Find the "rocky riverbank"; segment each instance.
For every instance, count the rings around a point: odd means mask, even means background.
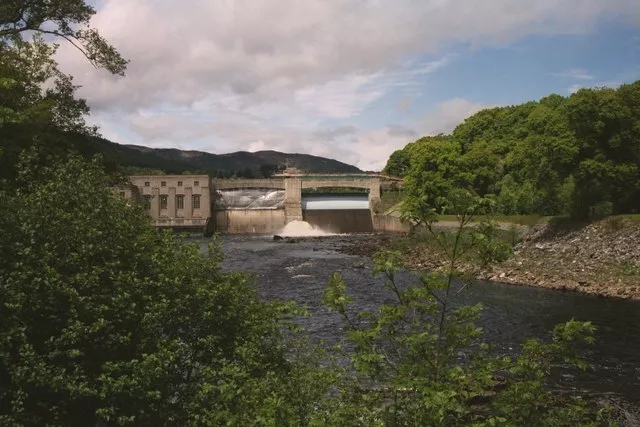
[[[600,296],[640,300],[640,223],[613,218],[582,225],[543,222],[527,230],[521,242],[515,245],[513,257],[505,262],[483,270],[475,269],[474,274],[479,279],[519,285],[525,285],[580,292]],[[382,248],[399,248],[405,255],[405,263],[409,269],[434,270],[443,266],[444,261],[428,243],[383,235],[379,235],[366,242],[359,241],[357,245],[343,248],[346,252],[363,255],[369,255]]]
[[[484,278],[501,282],[530,285],[564,290],[575,291],[602,296],[632,299],[640,299],[640,224],[613,218],[585,225],[570,225],[542,223],[529,230],[521,243],[515,246],[515,256],[501,265],[495,266],[492,271],[482,273]]]

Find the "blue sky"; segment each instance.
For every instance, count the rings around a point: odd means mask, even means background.
[[[555,93],[567,96],[582,87],[615,86],[640,79],[640,3],[636,0],[536,0],[528,3],[520,0],[396,0],[392,3],[381,0],[265,0],[258,3],[248,0],[194,0],[189,10],[170,0],[102,0],[92,23],[131,61],[126,78],[117,78],[91,68],[72,48],[62,46],[58,58],[64,70],[74,75],[92,109],[91,121],[99,125],[104,136],[116,142],[207,151],[217,153],[271,149],[332,157],[369,170],[382,168],[390,153],[423,135],[447,133],[468,116],[486,107],[521,103]]]

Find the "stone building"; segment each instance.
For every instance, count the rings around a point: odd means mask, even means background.
[[[178,228],[187,227],[201,228],[205,226],[212,213],[212,200],[211,195],[212,183],[210,177],[206,175],[155,175],[153,176],[130,176],[131,187],[120,189],[121,194],[125,197],[141,202],[149,214],[154,225],[161,227],[174,227]]]

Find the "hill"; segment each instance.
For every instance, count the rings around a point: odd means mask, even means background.
[[[103,138],[91,138],[79,141],[77,145],[81,152],[86,155],[101,153],[111,162],[116,163],[130,173],[157,173],[161,172],[171,174],[194,173],[204,173],[214,176],[227,177],[238,176],[250,178],[268,176],[279,170],[289,167],[296,168],[309,173],[361,173],[360,168],[332,159],[304,154],[269,151],[248,152],[242,151],[225,154],[215,154],[198,151],[188,151],[176,149],[157,149],[134,145],[124,145],[112,142]]]

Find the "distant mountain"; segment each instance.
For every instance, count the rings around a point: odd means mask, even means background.
[[[332,159],[304,154],[293,154],[274,151],[260,151],[251,153],[242,151],[228,154],[214,154],[198,151],[188,151],[176,149],[157,149],[134,145],[124,145],[112,142],[103,138],[91,138],[78,141],[77,148],[86,155],[102,153],[108,162],[115,163],[132,173],[142,173],[163,172],[168,174],[199,173],[225,177],[236,176],[252,178],[257,178],[270,175],[287,167],[296,168],[308,173],[361,173],[360,168]]]

